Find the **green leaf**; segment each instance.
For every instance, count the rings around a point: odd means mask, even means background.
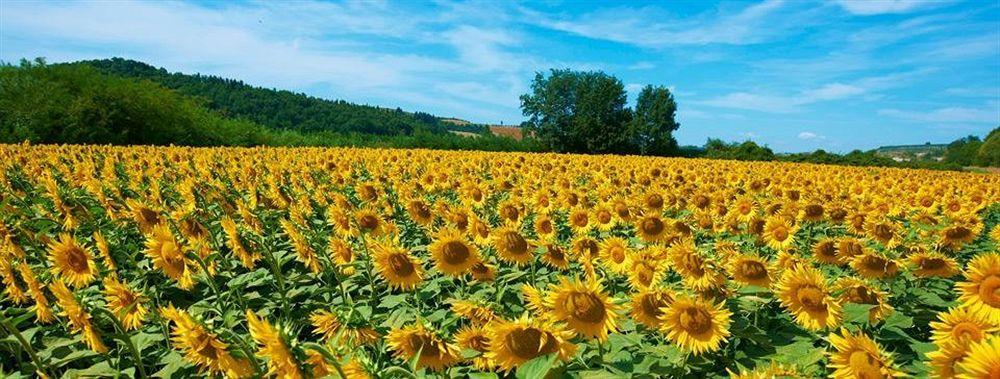
[[[486,373],[474,372],[472,373],[468,373],[466,374],[469,379],[498,379],[498,378],[497,374],[493,373]]]
[[[407,295],[403,294],[398,294],[396,295],[389,295],[384,297],[382,301],[379,305],[380,308],[385,308],[390,309],[394,308],[398,305],[406,300]]]
[[[171,350],[167,355],[160,359],[160,363],[165,366],[151,376],[157,378],[173,378],[176,373],[180,375],[178,372],[187,367],[191,367],[191,365],[185,361],[181,355],[175,351]]]
[[[547,354],[549,355],[539,356],[529,361],[518,367],[515,374],[517,379],[536,379],[543,378],[551,369],[556,359],[556,354]]]
[[[848,303],[843,306],[844,316],[844,322],[852,324],[864,324],[869,322],[869,310],[874,307],[874,305],[868,304],[862,304]]]
[[[884,327],[896,327],[900,329],[905,329],[909,328],[913,326],[913,321],[912,317],[907,316],[899,312],[894,312],[888,317],[887,317],[884,323]]]

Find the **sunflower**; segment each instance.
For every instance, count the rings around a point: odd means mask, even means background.
[[[451,308],[453,312],[463,318],[468,320],[475,325],[484,325],[489,323],[496,319],[497,317],[493,310],[486,305],[475,301],[453,299],[451,302]]]
[[[234,220],[228,216],[224,216],[220,221],[220,225],[225,233],[227,245],[233,253],[240,261],[244,268],[251,269],[255,266],[255,262],[260,259],[260,254],[250,252],[242,241],[236,224]]]
[[[409,361],[419,354],[417,364],[418,368],[426,367],[434,371],[440,372],[460,361],[459,351],[456,346],[443,340],[435,333],[427,329],[420,323],[410,326],[391,330],[386,337],[386,341],[398,359]]]
[[[353,327],[342,323],[340,319],[335,313],[325,310],[319,310],[312,313],[309,317],[310,323],[312,324],[314,333],[323,337],[325,341],[339,345],[358,346],[376,343],[380,337],[379,333],[374,329],[366,327]]]
[[[455,337],[455,342],[458,348],[474,351],[479,354],[469,360],[474,368],[483,371],[492,371],[496,365],[492,361],[487,355],[490,350],[490,340],[486,330],[483,326],[474,325],[465,327],[456,332]]]
[[[468,233],[472,235],[473,238],[476,243],[485,243],[490,241],[491,232],[491,228],[488,224],[478,217],[473,216],[470,220],[468,231]]]
[[[391,287],[401,290],[413,290],[423,281],[423,268],[421,262],[416,258],[412,256],[396,241],[383,241],[374,243],[373,250],[372,261],[375,268],[379,272],[383,279],[387,281]]]
[[[195,269],[192,264],[185,255],[182,247],[174,237],[167,224],[159,224],[152,229],[146,240],[146,247],[145,254],[152,259],[154,267],[158,268],[169,278],[177,281],[179,287],[186,290],[194,287],[194,276]]]
[[[490,265],[483,262],[476,262],[470,269],[473,279],[480,282],[491,282],[495,280],[496,274],[495,269]]]
[[[707,352],[718,350],[721,344],[730,334],[729,329],[731,313],[725,308],[723,303],[714,304],[708,300],[679,296],[667,307],[663,309],[661,329],[669,340],[675,343],[683,350],[698,355]]]
[[[381,236],[386,234],[388,226],[386,222],[379,215],[376,211],[367,208],[355,211],[354,216],[354,221],[358,231],[366,233],[375,236]]]
[[[892,277],[898,274],[899,270],[899,264],[894,260],[872,250],[868,250],[862,254],[854,257],[850,262],[850,266],[859,274],[865,278],[882,279]]]
[[[661,318],[663,314],[663,309],[667,307],[673,302],[674,296],[673,292],[665,289],[655,288],[650,288],[641,290],[632,296],[630,314],[633,319],[639,323],[654,329],[659,328],[663,322]]]
[[[900,226],[895,222],[884,216],[876,216],[865,221],[865,234],[872,239],[891,249],[899,245],[902,237],[900,231]]]
[[[436,234],[433,242],[427,247],[438,270],[447,275],[452,276],[460,276],[466,273],[480,260],[478,250],[474,245],[465,240],[461,232],[455,229],[442,229]]]
[[[517,200],[512,198],[505,201],[500,204],[497,209],[497,214],[504,223],[513,225],[519,221],[522,215],[522,211],[523,205]]]
[[[933,374],[938,378],[955,378],[957,371],[957,364],[965,358],[969,353],[969,346],[955,343],[937,343],[937,349],[926,354],[929,361],[928,364],[933,370]]]
[[[34,303],[33,307],[36,315],[36,320],[41,323],[48,323],[54,321],[55,317],[49,303],[49,301],[43,290],[42,285],[31,268],[26,263],[22,262],[18,265],[18,270],[23,280],[28,287],[28,291],[31,296]],[[4,266],[3,259],[0,257],[0,266]]]
[[[818,330],[839,324],[841,305],[831,296],[827,290],[826,280],[818,270],[807,266],[799,266],[788,270],[783,273],[775,289],[782,305],[792,313],[799,325],[811,330]]]
[[[103,280],[104,288],[103,292],[107,303],[107,306],[118,318],[126,330],[135,330],[140,327],[148,311],[144,304],[147,300],[145,296],[133,290],[113,277],[108,276]]]
[[[355,253],[350,244],[342,238],[335,235],[330,235],[328,242],[328,247],[330,256],[333,263],[339,266],[341,273],[348,276],[353,275],[355,268],[352,264],[355,260]]]
[[[117,266],[112,256],[111,255],[109,246],[107,241],[103,234],[99,231],[95,231],[92,235],[97,249],[101,256],[106,267],[112,271],[116,270]]]
[[[533,226],[536,233],[539,237],[548,237],[554,235],[556,231],[554,222],[550,215],[546,214],[540,214],[533,220]]]
[[[684,278],[685,285],[697,291],[704,291],[714,287],[718,287],[725,282],[725,276],[715,265],[704,258],[697,251],[693,240],[688,237],[672,244],[669,249],[669,253],[673,269]]]
[[[765,239],[767,246],[779,251],[786,251],[791,247],[794,241],[794,235],[797,230],[798,226],[792,226],[786,219],[775,216],[767,218],[764,228],[763,236]]]
[[[794,365],[788,365],[772,361],[766,366],[756,366],[752,371],[742,370],[736,373],[727,368],[727,372],[731,379],[766,379],[806,377],[796,369]]]
[[[567,324],[568,328],[578,334],[588,338],[596,338],[601,341],[606,340],[608,333],[617,329],[618,307],[604,292],[601,283],[596,280],[580,281],[575,279],[571,280],[561,276],[559,285],[553,285],[545,301],[547,307],[551,309],[553,318]]]
[[[569,342],[574,333],[565,330],[557,325],[536,319],[529,319],[526,315],[520,318],[514,321],[499,320],[490,325],[487,329],[490,348],[486,355],[501,371],[508,372],[537,357],[549,354],[556,354],[560,360],[565,361],[571,358],[576,352],[576,346]]]
[[[862,333],[855,335],[845,329],[841,329],[840,334],[831,333],[828,338],[834,351],[830,352],[830,367],[835,370],[832,375],[833,378],[842,379],[867,378],[888,378],[905,376],[903,373],[894,368],[892,356],[883,350],[879,345],[868,336]]]
[[[230,378],[238,378],[249,377],[253,370],[248,360],[234,358],[228,350],[228,345],[208,330],[186,312],[169,305],[160,309],[159,313],[167,320],[173,323],[170,340],[174,348],[181,350],[185,359],[192,364],[198,367],[202,374],[207,373],[211,375],[224,375]]]
[[[984,378],[993,378],[1000,377],[1000,336],[994,335],[969,346],[968,355],[960,361],[957,366],[959,373],[957,377],[961,379]]]
[[[637,234],[643,241],[650,242],[657,242],[666,238],[668,234],[668,228],[666,222],[659,216],[654,214],[650,214],[644,216],[638,220],[636,224]]]
[[[915,267],[911,271],[915,276],[924,278],[933,277],[949,278],[955,276],[960,272],[958,264],[954,258],[949,257],[937,252],[919,252],[908,257],[908,261]]]
[[[72,236],[68,234],[61,234],[58,241],[49,245],[49,259],[53,265],[53,271],[72,286],[76,288],[83,287],[95,280],[98,274],[97,268],[93,260],[92,254],[84,247],[77,243],[76,239]]]
[[[605,204],[601,204],[594,208],[592,211],[594,225],[598,230],[607,231],[611,229],[614,225],[615,215],[611,208]]]
[[[771,285],[771,273],[769,267],[769,263],[763,258],[751,255],[742,255],[742,254],[730,259],[729,272],[735,281],[748,285],[752,285],[767,288]]]
[[[943,247],[950,250],[958,250],[963,246],[971,242],[975,239],[977,234],[974,229],[962,223],[956,223],[944,228],[939,233],[939,244]]]
[[[965,281],[956,284],[962,306],[978,313],[983,313],[993,324],[1000,325],[1000,253],[990,253],[979,255],[973,258],[968,264],[965,271]]]
[[[304,377],[300,369],[301,365],[296,359],[279,329],[264,319],[259,318],[251,311],[247,309],[246,314],[250,335],[259,346],[256,355],[267,359],[268,372],[267,376],[289,379],[295,379]]]
[[[57,303],[61,310],[60,315],[68,319],[70,330],[74,333],[80,334],[82,340],[87,347],[96,352],[102,354],[106,353],[108,349],[103,343],[97,330],[91,322],[91,316],[83,306],[78,301],[72,292],[62,281],[57,279],[51,283],[48,287],[57,300]]]
[[[516,230],[510,227],[505,226],[492,231],[490,235],[492,245],[496,250],[500,258],[504,261],[522,266],[532,262],[534,258],[531,243],[527,240]]]
[[[568,225],[573,232],[578,235],[587,233],[592,228],[591,215],[587,209],[579,208],[575,208],[568,214]]]
[[[841,263],[840,259],[837,254],[837,245],[836,240],[829,238],[822,238],[813,245],[812,250],[813,256],[815,260],[821,263],[837,265]]]
[[[411,199],[406,204],[406,210],[411,219],[418,224],[424,226],[430,225],[434,220],[434,214],[429,205],[424,201],[420,199]]]
[[[156,211],[141,201],[133,199],[127,199],[126,203],[135,221],[138,225],[141,232],[145,234],[150,232],[153,228],[158,225],[163,221],[163,217]]]
[[[838,299],[844,303],[865,304],[874,306],[869,311],[869,323],[874,323],[885,318],[893,311],[893,307],[887,301],[888,295],[883,291],[863,280],[851,277],[844,277],[837,280],[834,285],[834,292],[840,292]]]
[[[940,345],[948,343],[966,344],[983,340],[988,335],[1000,332],[1000,326],[991,323],[985,314],[974,312],[966,308],[952,308],[945,312],[939,312],[937,316],[940,321],[934,321],[929,323],[933,330],[931,340]]]
[[[307,238],[298,228],[293,222],[287,219],[281,219],[280,224],[282,229],[290,241],[297,258],[313,273],[318,275],[322,270],[322,266],[318,256]]]
[[[619,274],[626,274],[628,271],[628,265],[627,258],[629,254],[629,250],[628,241],[618,237],[611,237],[606,239],[599,244],[599,251],[600,263],[604,265],[609,271]]]
[[[541,256],[541,261],[546,264],[556,269],[565,270],[569,268],[570,261],[563,247],[554,242],[543,242],[544,252]]]
[[[823,219],[825,210],[822,204],[814,203],[810,203],[803,207],[799,214],[799,219],[803,221],[812,222],[817,222]]]
[[[665,271],[665,266],[662,260],[655,256],[653,249],[647,248],[646,249],[635,252],[628,257],[628,267],[629,283],[633,289],[641,290],[659,283]]]

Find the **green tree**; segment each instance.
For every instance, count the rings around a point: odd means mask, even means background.
[[[548,76],[537,73],[531,85],[531,93],[520,96],[522,113],[529,118],[526,123],[529,133],[533,132],[543,145],[558,152],[597,153],[619,153],[630,152],[629,144],[628,123],[631,118],[631,111],[626,106],[626,93],[621,80],[601,72],[586,72],[552,69]]]
[[[671,133],[681,126],[675,119],[677,105],[672,94],[669,89],[661,86],[655,87],[648,85],[643,88],[638,97],[633,119],[629,125],[630,143],[637,149],[640,154],[672,155],[677,152],[677,143]]]
[[[980,166],[1000,167],[1000,127],[999,127],[992,130],[984,140],[978,150],[975,163]]]
[[[963,166],[969,166],[974,164],[980,148],[982,142],[979,137],[970,135],[952,142],[947,146],[944,157],[944,162],[957,164]]]

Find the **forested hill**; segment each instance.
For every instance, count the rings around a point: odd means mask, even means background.
[[[238,80],[195,74],[171,73],[166,70],[141,62],[119,58],[76,62],[92,66],[107,74],[150,80],[186,95],[202,99],[207,107],[227,116],[249,120],[273,129],[284,129],[302,132],[328,131],[342,133],[358,133],[384,135],[408,135],[418,131],[445,132],[437,117],[421,112],[411,113],[396,109],[354,104],[341,100],[327,100],[289,91],[255,87]]]

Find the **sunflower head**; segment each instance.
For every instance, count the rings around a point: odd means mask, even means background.
[[[75,238],[68,234],[61,234],[58,241],[49,245],[49,259],[53,266],[55,273],[62,278],[72,286],[77,288],[85,286],[97,278],[97,268],[91,253],[83,246],[78,243]]]
[[[374,243],[372,259],[375,267],[383,279],[387,281],[391,287],[402,290],[412,290],[423,281],[423,269],[422,265],[418,259],[410,255],[407,250],[400,246],[398,241],[390,240],[385,240]]]
[[[956,284],[960,295],[959,299],[963,307],[967,307],[976,312],[983,313],[994,324],[1000,325],[1000,253],[989,253],[976,256],[969,262],[965,271],[965,281]]]
[[[834,349],[830,354],[830,367],[834,369],[833,378],[887,378],[906,376],[894,367],[891,355],[883,350],[880,346],[869,337],[862,333],[856,335],[842,328],[839,335],[835,333],[830,333],[829,340]]]
[[[766,288],[770,286],[771,282],[771,274],[770,264],[762,258],[750,255],[738,255],[729,260],[729,272],[736,281],[744,284],[757,286]]]
[[[469,271],[471,267],[480,261],[478,250],[473,244],[467,241],[457,229],[443,229],[436,234],[434,241],[427,247],[431,255],[438,270],[447,275],[456,276],[463,275]]]
[[[537,319],[531,319],[523,315],[520,319],[513,321],[499,320],[491,324],[487,329],[489,340],[489,350],[486,355],[501,371],[510,372],[526,362],[543,355],[556,354],[560,360],[566,361],[576,353],[576,346],[569,342],[573,334],[554,324]]]
[[[660,327],[663,322],[662,317],[664,308],[668,307],[672,303],[675,296],[673,292],[665,289],[655,288],[650,288],[641,290],[632,296],[630,315],[636,321],[650,328],[656,329]]]
[[[655,214],[648,214],[637,220],[636,226],[637,234],[643,241],[650,242],[655,242],[660,241],[666,238],[668,234],[668,226],[662,217]]]
[[[868,278],[876,278],[881,279],[895,276],[899,271],[899,265],[895,260],[870,250],[852,258],[850,266],[862,276]]]
[[[928,252],[924,251],[913,254],[908,257],[908,261],[914,267],[911,271],[915,276],[924,278],[933,277],[949,278],[959,274],[958,264],[954,258],[949,257],[937,252]]]
[[[978,342],[984,339],[985,337],[1000,331],[1000,326],[994,324],[988,319],[986,314],[981,312],[974,312],[967,308],[953,308],[945,312],[939,312],[937,321],[929,323],[933,331],[931,339],[940,346],[941,344],[953,343],[966,345],[973,342]]]
[[[810,330],[818,330],[834,326],[839,323],[841,307],[837,301],[831,297],[827,289],[826,280],[818,270],[807,266],[798,266],[783,273],[775,289],[782,305],[794,316],[797,323]]]
[[[501,227],[491,232],[490,237],[493,246],[502,260],[519,265],[525,265],[529,263],[535,258],[532,249],[532,244],[519,232],[513,228],[509,227]]]
[[[457,363],[460,359],[458,348],[454,345],[443,340],[435,333],[420,324],[413,325],[390,331],[386,338],[388,344],[398,358],[408,362],[419,354],[417,361],[417,367],[425,367],[439,372]]]
[[[551,309],[553,318],[566,323],[569,329],[585,337],[598,339],[602,341],[607,338],[608,333],[617,329],[618,306],[610,300],[599,281],[593,280],[583,281],[562,277],[560,283],[552,288],[546,300],[546,307]]]
[[[729,329],[731,313],[725,308],[723,303],[714,304],[710,301],[697,298],[683,297],[677,297],[671,304],[663,309],[661,328],[669,339],[683,349],[696,355],[717,350],[730,334]]]

